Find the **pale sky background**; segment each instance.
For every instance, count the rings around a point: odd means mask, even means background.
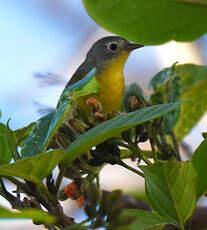
[[[0,0],[0,91],[0,109],[2,112],[2,117],[0,121],[4,123],[11,117],[10,126],[14,129],[24,126],[37,119],[41,116],[37,111],[38,107],[35,102],[41,103],[46,105],[55,106],[59,96],[64,86],[75,70],[81,63],[84,59],[86,53],[94,41],[104,36],[111,34],[99,27],[87,14],[80,0]],[[184,63],[190,62],[200,64],[207,64],[207,36],[204,36],[194,43],[177,43],[173,42],[160,46],[150,46],[134,51],[131,55],[125,67],[125,77],[126,85],[135,81],[142,85],[147,93],[147,83],[152,76],[163,68],[170,66],[175,62]],[[121,180],[116,176],[120,174],[120,168],[112,167],[104,170],[102,180],[103,187],[108,189],[121,188],[129,181],[128,187],[137,187],[138,183],[132,174],[123,170]],[[198,146],[202,139],[201,132],[206,130],[207,117],[204,117],[199,124],[185,140],[191,144],[194,149]],[[65,83],[57,86],[48,86],[36,78],[34,78],[34,74],[43,72],[49,72],[63,76],[60,80]],[[3,230],[16,229],[22,229],[22,222],[15,222],[15,226],[10,222],[0,221]],[[40,226],[29,225],[29,228],[24,222],[25,229],[40,229]],[[131,176],[129,180],[127,179],[130,174]]]

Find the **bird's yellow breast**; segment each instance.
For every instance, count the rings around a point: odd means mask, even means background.
[[[126,61],[129,55],[129,51],[123,51],[118,57],[114,58],[107,63],[103,70],[96,74],[96,78],[97,78],[100,84],[100,89],[99,94],[93,94],[80,98],[76,101],[79,106],[87,113],[90,112],[89,106],[86,105],[86,101],[89,97],[93,97],[97,98],[100,103],[101,103],[103,111],[107,113],[119,111],[122,103],[124,92],[124,83],[123,68]]]
[[[120,55],[112,60],[107,64],[102,72],[96,75],[97,78],[100,83],[100,90],[99,94],[95,97],[101,102],[103,109],[103,111],[108,112],[113,111],[117,111],[120,109],[123,98],[124,92],[124,83],[123,68],[126,61],[129,55],[129,51],[123,51]]]

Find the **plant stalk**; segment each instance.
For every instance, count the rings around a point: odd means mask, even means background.
[[[118,162],[117,160],[117,164],[124,167],[125,168],[139,175],[144,178],[144,174],[143,173],[128,165],[123,162],[124,161],[119,160]]]

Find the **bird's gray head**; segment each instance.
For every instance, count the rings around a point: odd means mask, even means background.
[[[93,45],[87,54],[86,61],[89,63],[93,63],[95,67],[99,70],[100,70],[109,62],[113,59],[117,57],[121,54],[123,53],[123,51],[130,53],[132,50],[143,47],[143,45],[132,43],[121,37],[117,36],[110,36],[102,38],[93,44]]]

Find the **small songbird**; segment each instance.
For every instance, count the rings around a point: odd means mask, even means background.
[[[124,83],[123,68],[126,61],[131,51],[135,49],[143,47],[143,45],[132,43],[121,37],[117,36],[109,36],[100,39],[93,44],[91,48],[87,54],[85,61],[81,64],[68,83],[65,87],[68,87],[85,77],[94,66],[97,70],[96,77],[100,84],[100,92],[96,95],[91,95],[94,97],[101,103],[102,109],[105,113],[109,113],[115,111],[119,111],[122,101],[124,93]],[[87,97],[77,103],[85,110]]]

